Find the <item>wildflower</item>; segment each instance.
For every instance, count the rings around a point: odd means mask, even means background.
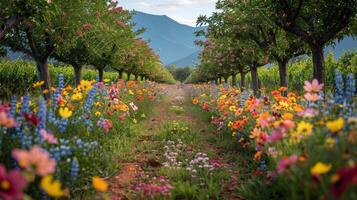
[[[327,148],[331,148],[336,144],[336,140],[335,139],[331,137],[327,137],[325,140],[325,145]]]
[[[134,94],[132,90],[129,90],[129,94],[131,95],[135,95]]]
[[[42,189],[50,196],[55,198],[59,198],[64,197],[68,195],[68,190],[66,189],[62,189],[62,186],[59,180],[53,180],[53,176],[49,175],[42,178],[40,183],[41,189]]]
[[[15,118],[14,120],[11,116],[10,118],[7,113],[3,111],[0,111],[0,126],[5,126],[7,128],[11,128],[15,126],[16,124]]]
[[[33,88],[38,88],[42,86],[42,84],[43,86],[45,82],[43,81],[39,81],[34,83],[33,84]]]
[[[73,95],[72,95],[71,99],[72,97],[72,100],[79,101],[83,99],[83,97],[82,93],[77,93]]]
[[[297,134],[304,136],[307,136],[311,134],[313,127],[313,125],[304,121],[302,121],[298,124],[297,129]]]
[[[66,119],[71,117],[72,115],[72,111],[70,110],[66,107],[67,108],[61,108],[59,109],[59,113],[62,118],[66,118]]]
[[[132,102],[131,101],[130,105],[133,110],[136,111],[138,110],[138,107]]]
[[[343,129],[344,123],[344,119],[341,117],[336,120],[327,122],[326,125],[326,126],[331,132],[336,133]]]
[[[26,121],[31,125],[37,126],[40,122],[40,118],[39,120],[35,114],[31,114],[25,113],[23,115]]]
[[[342,168],[338,170],[336,175],[333,176],[335,176],[331,186],[330,187],[330,192],[337,198],[341,197],[343,194],[348,188],[348,187],[351,183],[356,184],[357,184],[357,166],[355,166],[351,168]]]
[[[322,89],[324,85],[325,84],[319,84],[318,80],[316,79],[315,78],[312,82],[306,81],[305,82],[304,90],[309,93],[313,92],[316,93],[317,93],[322,90]]]
[[[229,109],[229,111],[234,112],[237,110],[236,106],[230,106]]]
[[[38,146],[34,146],[30,151],[15,149],[12,151],[12,155],[16,160],[20,166],[21,167],[31,172],[33,172],[40,176],[45,176],[54,172],[56,168],[56,161],[51,159],[49,153]]]
[[[311,101],[309,102],[314,102],[320,99],[321,98],[318,94],[314,93],[306,93],[304,96],[306,100]]]
[[[96,110],[95,115],[98,116],[96,117],[101,116],[101,112],[97,111]]]
[[[108,186],[107,182],[102,179],[102,178],[96,176],[92,178],[92,184],[95,189],[100,192],[106,192],[108,190]]]
[[[289,157],[285,157],[280,160],[277,165],[277,172],[280,174],[284,172],[287,168],[295,164],[298,160],[298,156],[294,155],[293,155]]]
[[[25,178],[24,178],[19,170],[15,169],[8,171],[7,172],[5,168],[1,163],[0,165],[0,199],[8,200],[19,199],[23,199],[23,194],[22,192],[24,188],[25,188],[27,184]]]
[[[49,90],[48,89],[44,89],[43,92],[43,94],[49,94]]]
[[[108,79],[104,79],[103,82],[106,83],[110,82],[112,80]]]
[[[41,129],[40,132],[41,137],[42,135],[42,139],[50,144],[58,144],[58,140],[57,139],[53,134],[49,133],[44,129]]]
[[[310,170],[311,174],[314,175],[321,175],[327,173],[331,170],[332,166],[331,164],[326,164],[322,162],[319,162],[315,164]]]

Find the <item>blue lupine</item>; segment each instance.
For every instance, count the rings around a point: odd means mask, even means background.
[[[343,86],[343,80],[342,75],[339,70],[336,69],[335,72],[335,78],[334,76],[335,84],[335,89],[334,94],[335,102],[338,104],[343,104],[344,99],[343,95],[344,97]]]
[[[45,99],[41,96],[39,102],[38,108],[37,117],[40,121],[40,122],[37,128],[38,130],[38,131],[42,129],[45,129],[46,127],[47,118],[46,117],[47,111],[47,107]]]
[[[30,96],[27,95],[23,97],[22,104],[20,112],[21,114],[21,118],[24,113],[29,113],[30,109]]]
[[[72,163],[70,172],[69,176],[70,175],[72,183],[73,183],[77,180],[79,173],[80,170],[79,165],[78,159],[75,157],[74,156]]]
[[[16,114],[17,104],[17,100],[16,96],[13,96],[10,101],[10,109],[9,116],[15,118]]]
[[[90,112],[91,109],[94,102],[94,98],[97,91],[96,85],[94,85],[92,89],[88,92],[88,97],[85,103],[84,108],[86,112]]]
[[[68,119],[62,119],[57,123],[57,127],[60,133],[64,133],[66,130],[69,123]]]
[[[351,74],[348,74],[346,79],[345,96],[348,103],[353,103],[354,93],[355,95],[356,89],[356,81],[354,75],[350,73]]]

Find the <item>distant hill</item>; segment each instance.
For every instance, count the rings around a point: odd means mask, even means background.
[[[198,52],[194,52],[194,53],[179,60],[169,64],[170,65],[174,65],[178,67],[194,66],[200,63],[199,57],[200,51],[196,51]]]
[[[136,28],[146,28],[146,32],[141,35],[143,39],[151,41],[150,45],[154,50],[155,52],[159,54],[162,62],[165,65],[172,63],[191,55],[196,52],[200,51],[200,47],[195,45],[194,42],[197,38],[195,36],[194,32],[204,29],[200,27],[197,28],[185,25],[179,23],[165,15],[154,15],[141,12],[135,10],[135,14],[132,21],[136,23]]]

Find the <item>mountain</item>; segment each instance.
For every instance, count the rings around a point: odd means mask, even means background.
[[[170,65],[174,65],[178,67],[194,66],[200,63],[199,57],[200,51],[197,51],[192,54],[181,59],[169,64]]]
[[[134,11],[133,21],[136,25],[136,29],[145,28],[146,30],[140,37],[146,40],[150,41],[150,45],[153,50],[160,55],[161,60],[165,66],[166,65],[178,61],[195,53],[200,51],[200,47],[195,45],[194,42],[197,39],[194,33],[197,31],[204,29],[200,27],[197,28],[182,24],[179,23],[165,15],[154,15],[141,12],[137,11]]]

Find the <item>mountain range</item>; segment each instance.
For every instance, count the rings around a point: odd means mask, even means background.
[[[145,28],[145,32],[140,36],[145,40],[149,41],[150,46],[156,53],[160,55],[160,59],[165,66],[172,64],[176,64],[178,66],[191,66],[194,62],[198,62],[198,55],[201,49],[202,48],[194,44],[194,40],[200,39],[195,36],[195,32],[204,29],[204,27],[193,27],[179,23],[165,15],[154,15],[141,12],[137,11],[134,11],[133,21],[136,25],[136,29]]]

